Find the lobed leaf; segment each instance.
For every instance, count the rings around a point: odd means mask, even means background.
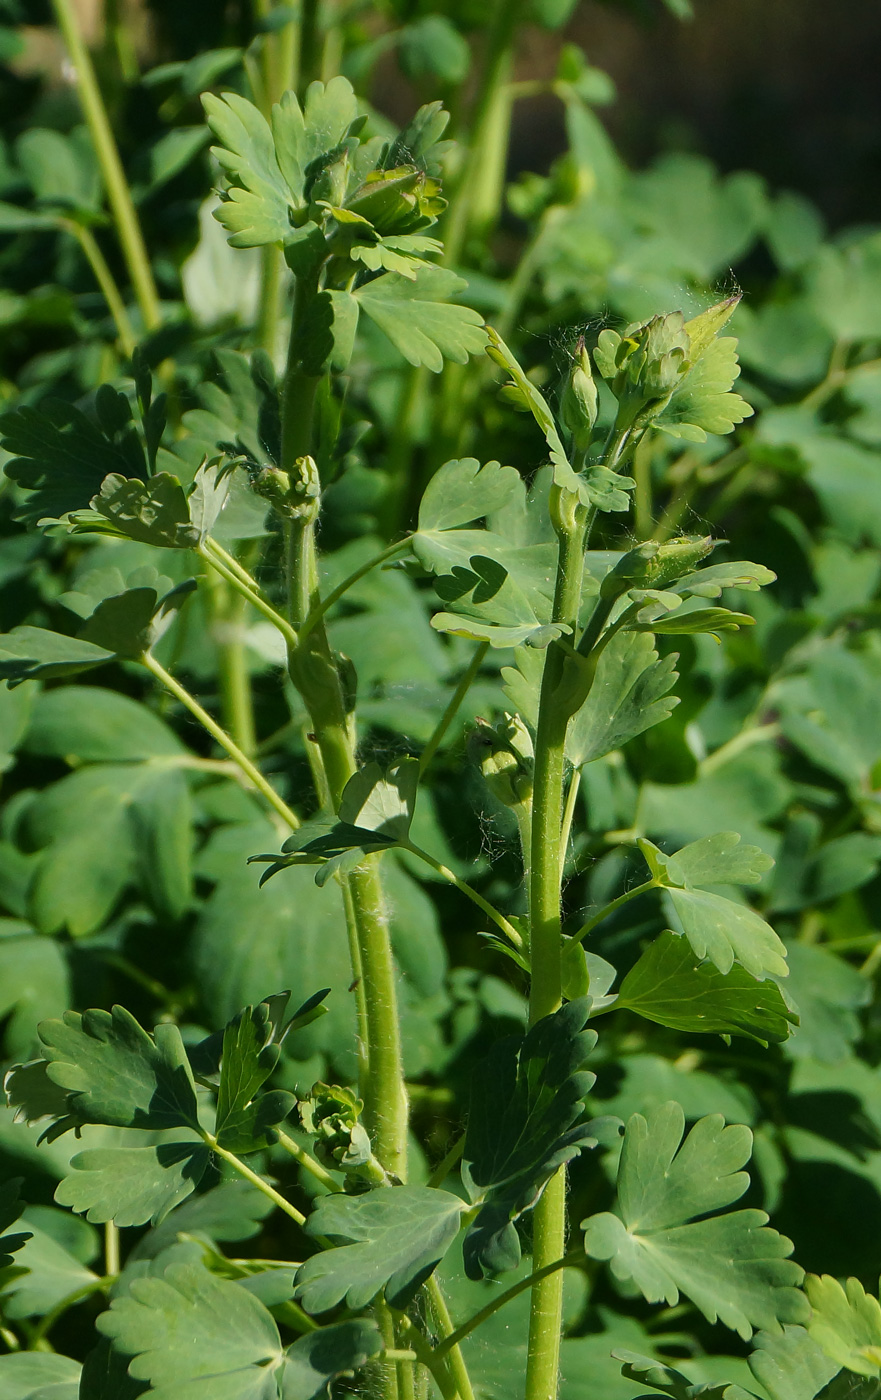
[[[617,1279],[635,1284],[650,1303],[664,1300],[672,1307],[684,1292],[712,1323],[718,1319],[748,1340],[754,1327],[777,1333],[781,1323],[807,1321],[808,1303],[797,1289],[804,1272],[788,1259],[792,1243],[767,1226],[764,1211],[746,1210],[699,1220],[694,1218],[730,1204],[745,1192],[750,1177],[740,1169],[749,1157],[752,1137],[747,1127],[725,1126],[721,1114],[699,1119],[683,1143],[684,1112],[678,1103],[667,1103],[643,1116],[635,1113],[627,1123],[618,1174],[618,1214],[602,1213],[583,1222],[586,1252],[592,1257],[609,1261]]]
[[[381,1187],[358,1196],[330,1194],[319,1200],[306,1226],[310,1234],[348,1241],[343,1245],[327,1249],[306,1261],[297,1272],[295,1295],[309,1312],[323,1312],[344,1301],[351,1310],[365,1307],[384,1287],[386,1300],[395,1308],[406,1308],[447,1251],[459,1231],[466,1205],[460,1198],[445,1191],[423,1186]]]
[[[807,1328],[810,1337],[834,1362],[864,1377],[881,1377],[881,1306],[878,1299],[867,1293],[858,1279],[849,1277],[843,1285],[830,1276],[807,1275],[805,1289],[812,1311]]]
[[[55,1200],[96,1223],[113,1222],[118,1228],[159,1223],[200,1184],[210,1161],[210,1149],[202,1142],[168,1142],[150,1146],[112,1149],[92,1149],[72,1156],[71,1171],[56,1188]]]
[[[427,265],[418,271],[415,281],[398,273],[386,273],[366,283],[355,291],[354,296],[361,310],[377,325],[411,365],[424,366],[436,373],[441,371],[445,359],[462,364],[467,363],[469,356],[480,352],[484,345],[483,319],[477,312],[448,300],[468,284],[448,269]]]

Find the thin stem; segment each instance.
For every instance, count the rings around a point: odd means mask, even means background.
[[[156,659],[151,653],[145,653],[140,658],[141,662],[162,685],[166,687],[203,726],[227,753],[255,787],[292,830],[296,830],[300,825],[299,819],[243,751],[191,694]]]
[[[560,843],[560,859],[561,881],[563,876],[576,804],[581,785],[582,775],[582,768],[577,768],[572,773],[567,794],[563,815]]]
[[[435,1188],[439,1187],[462,1158],[466,1140],[466,1136],[462,1134],[435,1169],[430,1176],[426,1184],[430,1187]]]
[[[211,632],[216,648],[218,681],[224,726],[240,749],[250,757],[256,749],[256,733],[250,677],[243,637],[247,600],[236,587],[231,593],[226,580],[213,574],[208,578],[208,598],[211,614]]]
[[[467,1321],[448,1336],[435,1350],[435,1356],[442,1356],[452,1347],[457,1345],[485,1321],[501,1308],[539,1281],[566,1267],[575,1266],[583,1260],[580,1251],[574,1250],[534,1271],[495,1297]]]
[[[338,1193],[342,1189],[332,1176],[315,1158],[281,1130],[277,1130],[279,1143],[298,1163],[302,1167],[331,1192]]]
[[[605,905],[587,920],[573,937],[573,941],[580,942],[597,926],[618,909],[645,893],[660,887],[660,883],[653,878],[624,893]]]
[[[144,238],[90,55],[82,37],[74,0],[53,0],[53,7],[76,73],[78,93],[102,173],[122,250],[145,326],[148,331],[156,329],[161,321],[160,303]]]
[[[39,1320],[31,1336],[29,1350],[44,1350],[41,1346],[57,1321],[74,1305],[98,1292],[106,1290],[113,1284],[117,1275],[113,1273],[93,1280],[64,1297]]]
[[[522,937],[514,926],[482,896],[447,867],[421,848],[409,842],[403,843],[403,848],[426,863],[482,910],[505,934],[518,949],[523,947]]]
[[[345,879],[339,879],[344,907],[352,977],[352,989],[355,997],[356,1019],[356,1049],[359,1072],[358,1083],[365,1084],[369,1077],[369,1048],[370,1030],[357,917],[352,896],[351,882]]]
[[[78,241],[104,297],[114,322],[122,349],[127,356],[131,358],[137,342],[122,296],[107,262],[91,230],[73,219],[61,219],[58,224]]]
[[[469,664],[456,687],[444,712],[420,755],[419,766],[420,776],[425,772],[441,744],[467,693],[476,678],[489,648],[489,643],[483,642],[477,646]]]
[[[306,1216],[302,1213],[236,1155],[221,1147],[210,1134],[205,1134],[205,1140],[213,1152],[224,1160],[239,1174],[259,1190],[281,1210],[299,1225],[303,1226],[306,1222]]]
[[[108,1276],[116,1276],[120,1270],[120,1251],[119,1230],[111,1220],[105,1223],[105,1271]]]
[[[451,1340],[456,1333],[439,1283],[435,1274],[431,1274],[426,1285],[426,1292],[430,1308],[437,1328],[443,1339],[439,1347],[435,1347],[435,1356],[443,1350],[443,1355],[449,1358],[448,1364],[461,1400],[474,1400],[474,1393],[466,1365],[458,1342]]]
[[[309,612],[299,631],[299,638],[302,643],[316,625],[345,593],[366,574],[409,547],[410,535],[406,538],[387,547],[372,557],[348,576],[325,597],[320,600]]]
[[[249,584],[242,576],[244,570],[230,568],[230,557],[213,540],[209,539],[196,547],[196,553],[230,584],[234,589],[279,630],[289,646],[296,646],[298,639],[297,634],[288,621],[263,599],[252,579]]]

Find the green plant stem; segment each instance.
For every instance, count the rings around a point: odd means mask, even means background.
[[[226,732],[173,675],[165,669],[151,653],[145,653],[139,658],[148,671],[188,710],[227,753],[271,806],[292,830],[296,830],[300,824],[299,818],[283,800],[255,765]]]
[[[515,38],[523,6],[523,0],[496,0],[495,11],[487,46],[478,93],[473,110],[466,158],[459,182],[444,224],[445,260],[447,265],[457,265],[461,259],[472,221],[473,207],[481,172],[487,164],[498,163],[498,149],[507,150],[508,125],[499,122],[498,103],[499,95],[509,78]],[[494,136],[491,151],[488,136]]]
[[[564,649],[553,642],[548,649],[542,679],[536,735],[529,911],[531,959],[530,1024],[558,1010],[562,1000],[561,845],[566,736],[570,714],[563,688],[567,659]],[[564,1167],[550,1180],[534,1211],[533,1258],[538,1277],[532,1288],[525,1400],[548,1400],[557,1393],[562,1307],[562,1278],[552,1270],[542,1271],[564,1253],[566,1176]],[[552,498],[551,510],[559,540],[559,550],[553,620],[577,628],[584,564],[584,540],[588,517],[572,493],[559,492]]]
[[[410,535],[404,539],[390,545],[372,557],[348,576],[325,597],[321,599],[308,615],[299,630],[299,638],[302,643],[315,626],[324,618],[326,614],[345,593],[365,575],[402,552],[409,548]]]
[[[238,1173],[269,1199],[281,1210],[299,1225],[304,1227],[307,1217],[302,1213],[236,1155],[220,1146],[210,1134],[204,1134],[205,1140],[213,1152],[224,1160]]]
[[[422,849],[408,841],[402,844],[402,848],[421,859],[481,909],[505,934],[508,939],[519,949],[523,947],[523,940],[516,928],[497,910],[475,890],[460,878],[451,870]]]
[[[53,8],[76,74],[78,93],[102,173],[122,250],[145,327],[149,331],[156,329],[161,321],[160,303],[144,238],[90,55],[82,37],[74,0],[53,0]]]
[[[660,887],[659,882],[654,879],[650,879],[619,896],[605,905],[587,920],[573,936],[574,941],[581,942],[596,927],[618,909],[643,894]]]
[[[120,344],[125,354],[131,358],[137,342],[135,334],[121,294],[107,262],[91,230],[73,219],[60,219],[59,226],[74,237],[80,245],[107,304],[116,328]]]
[[[450,1149],[442,1160],[431,1174],[426,1184],[430,1187],[435,1188],[439,1187],[462,1158],[466,1139],[463,1133]]]
[[[506,1304],[541,1280],[550,1276],[566,1267],[575,1266],[584,1260],[580,1251],[574,1250],[534,1271],[495,1297],[468,1320],[443,1340],[435,1350],[435,1356],[444,1356],[452,1347],[456,1346],[485,1321]]]
[[[576,803],[580,789],[582,777],[582,771],[579,767],[572,774],[567,792],[563,816],[560,841],[560,861],[561,881],[564,872]]]
[[[120,1249],[119,1230],[111,1220],[105,1223],[104,1237],[105,1241],[105,1271],[108,1276],[116,1276],[120,1270]]]
[[[376,858],[371,858],[340,880],[347,892],[344,901],[351,944],[357,944],[357,959],[353,957],[353,977],[363,990],[363,1050],[361,1091],[365,1104],[365,1123],[372,1137],[375,1155],[385,1169],[402,1179],[406,1178],[408,1105],[404,1080],[395,970],[386,903]],[[306,705],[324,773],[331,809],[337,812],[345,785],[357,770],[355,731],[337,662],[321,616],[289,652],[289,672]],[[296,358],[301,348],[302,317],[309,304],[309,289],[297,278],[288,361],[282,396],[282,469],[296,474],[298,461],[310,452],[317,380],[304,374]],[[321,607],[315,539],[315,519],[306,514],[288,522],[288,603],[291,625],[297,629]]]
[[[198,555],[258,611],[279,630],[288,645],[297,645],[297,634],[288,621],[277,612],[262,596],[256,583],[215,541],[209,539],[195,549]],[[236,569],[232,568],[230,564],[237,564]]]
[[[113,1284],[118,1274],[108,1274],[103,1277],[97,1278],[70,1293],[63,1298],[42,1317],[36,1325],[31,1337],[29,1350],[43,1350],[42,1345],[56,1323],[70,1308],[94,1294],[105,1290]]]
[[[213,575],[209,579],[208,598],[212,614],[211,628],[217,656],[218,681],[224,727],[238,747],[251,758],[256,748],[256,734],[250,678],[245,647],[242,638],[248,602],[236,586],[230,591],[227,580]]]
[[[338,1193],[342,1189],[331,1175],[315,1158],[281,1130],[277,1130],[279,1143],[298,1163],[302,1167],[331,1192]]]
[[[450,1371],[461,1400],[474,1400],[474,1393],[465,1361],[458,1343],[451,1340],[455,1330],[437,1276],[432,1274],[426,1284],[426,1293],[435,1324],[443,1339],[439,1347],[435,1348],[435,1356],[443,1349],[443,1355],[447,1358]]]
[[[434,757],[461,705],[465,696],[476,678],[489,648],[489,643],[481,642],[477,646],[470,662],[457,685],[439,721],[421,753],[419,761],[420,776],[424,773]]]

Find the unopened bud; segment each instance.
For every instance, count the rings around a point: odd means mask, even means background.
[[[268,501],[277,514],[289,519],[314,520],[317,516],[320,504],[320,481],[316,464],[313,458],[307,456],[297,459],[291,471],[287,472],[273,466],[265,466],[251,475],[251,486],[255,493]]]
[[[530,801],[532,795],[534,758],[532,739],[520,716],[506,714],[503,721],[493,727],[480,719],[471,742],[472,752],[490,789],[498,800],[507,807],[516,807]]]
[[[561,399],[560,410],[562,422],[572,437],[576,450],[585,451],[589,445],[598,410],[598,390],[592,375],[590,359],[582,338],[579,343]]]
[[[702,537],[682,537],[663,543],[646,541],[624,555],[603,579],[599,593],[605,599],[618,597],[633,587],[648,589],[663,588],[692,571],[713,549],[715,543],[710,536]]]

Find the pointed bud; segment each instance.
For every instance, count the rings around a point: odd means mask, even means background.
[[[562,422],[572,437],[576,450],[585,451],[589,445],[598,410],[598,392],[592,373],[589,355],[581,337],[561,399],[560,410]]]
[[[519,716],[506,714],[503,720],[493,727],[479,718],[469,746],[487,784],[497,799],[507,807],[517,807],[532,799],[534,757],[532,741],[528,730]]]
[[[624,555],[602,581],[600,590],[602,599],[618,598],[632,587],[648,589],[661,589],[692,571],[714,548],[715,542],[710,536],[702,537],[682,537],[665,542],[646,541]]]

